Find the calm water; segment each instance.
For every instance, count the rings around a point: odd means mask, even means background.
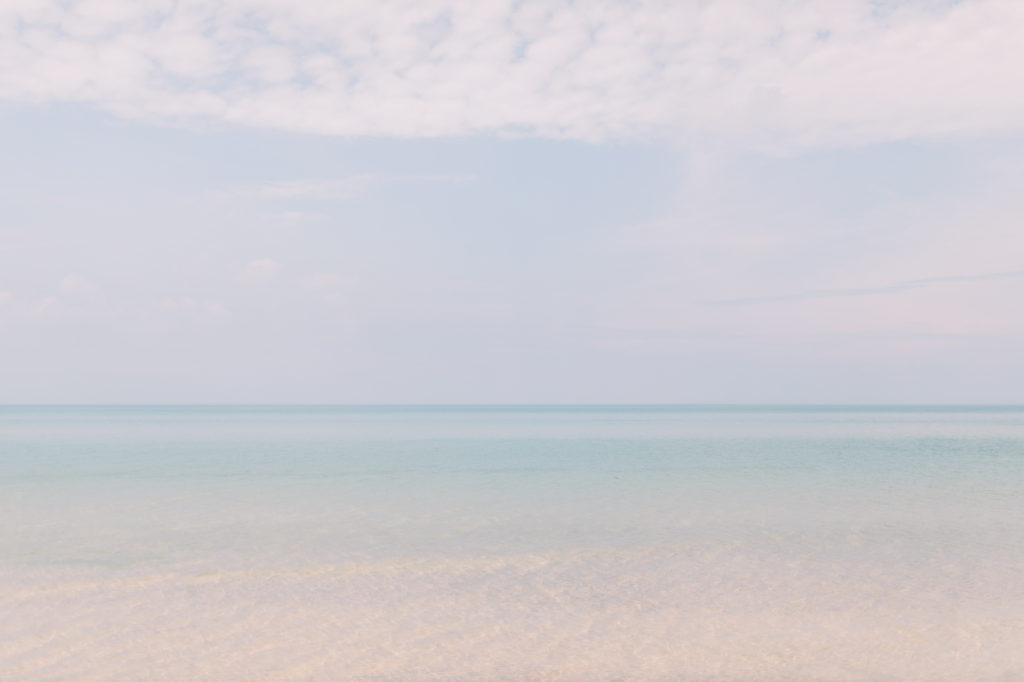
[[[1024,679],[1024,408],[832,408],[606,407],[0,407],[0,614],[0,680],[127,679],[652,679],[735,680]]]

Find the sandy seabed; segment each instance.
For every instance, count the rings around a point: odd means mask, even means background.
[[[1024,680],[1024,588],[1019,571],[1004,563],[984,567],[955,561],[926,566],[831,563],[720,548],[699,553],[667,550],[531,554],[480,558],[371,561],[301,567],[193,571],[183,565],[170,570],[7,567],[0,574],[0,679],[7,681],[186,680],[226,682],[248,680],[844,680]]]

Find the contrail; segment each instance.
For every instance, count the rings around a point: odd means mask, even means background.
[[[941,283],[964,282],[1024,277],[1024,269],[993,273],[966,275],[953,275],[901,281],[889,285],[873,287],[842,289],[826,289],[771,296],[712,300],[708,304],[717,306],[748,305],[806,299],[848,296],[860,296],[896,293]]]

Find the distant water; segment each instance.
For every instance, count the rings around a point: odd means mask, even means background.
[[[917,680],[1024,680],[1024,408],[970,407],[194,407],[0,407],[0,680]]]

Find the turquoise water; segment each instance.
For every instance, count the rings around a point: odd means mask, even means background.
[[[1024,409],[1007,407],[204,407],[0,407],[0,568],[14,598],[0,607],[22,616],[0,638],[0,679],[114,679],[158,666],[172,679],[426,679],[967,679],[1024,679]],[[161,613],[179,614],[205,635],[163,629]],[[112,633],[84,654],[82,624]],[[278,658],[259,659],[248,635],[282,649]],[[134,664],[116,655],[128,647],[143,652]],[[232,620],[256,600],[262,611]],[[539,632],[561,645],[537,647]]]

